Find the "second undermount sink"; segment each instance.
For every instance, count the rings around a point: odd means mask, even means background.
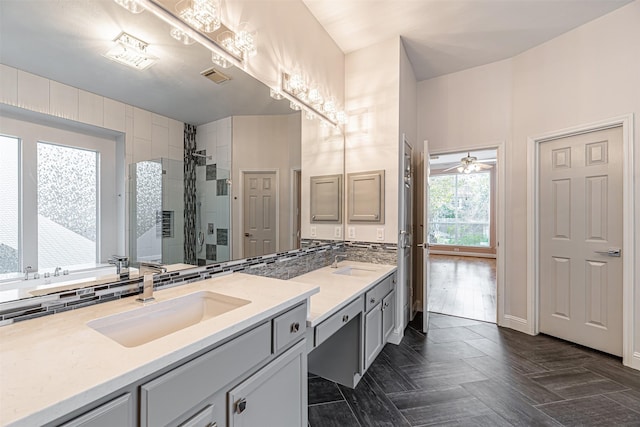
[[[377,270],[371,269],[362,267],[350,266],[346,266],[338,269],[331,274],[354,276],[369,276],[373,272]]]
[[[201,291],[181,297],[145,306],[130,311],[96,319],[87,323],[88,326],[122,345],[126,347],[136,347],[225,313],[250,303],[250,301],[207,291]]]

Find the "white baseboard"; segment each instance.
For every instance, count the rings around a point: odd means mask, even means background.
[[[463,256],[475,257],[482,258],[491,258],[495,259],[497,254],[483,253],[468,252],[452,251],[448,251],[434,250],[430,249],[429,254],[440,255]]]
[[[530,335],[529,325],[527,320],[513,315],[505,314],[503,317],[503,321],[501,322],[501,326],[516,330],[523,333]]]
[[[634,352],[631,360],[630,364],[624,365],[636,370],[640,370],[640,352]]]
[[[404,331],[402,330],[399,331],[394,329],[392,333],[390,335],[387,342],[391,343],[395,345],[399,345],[402,340],[404,336]]]

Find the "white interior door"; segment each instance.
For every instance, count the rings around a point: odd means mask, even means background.
[[[618,127],[554,140],[541,143],[539,149],[540,168],[539,173],[539,257],[540,331],[555,336],[612,354],[622,356],[622,238],[622,129]]]
[[[276,172],[252,172],[244,174],[243,191],[244,195],[243,199],[244,251],[243,257],[253,257],[276,252],[276,213],[277,199]]]
[[[399,205],[398,270],[400,292],[398,316],[402,320],[396,324],[402,331],[406,327],[411,317],[413,296],[412,277],[412,230],[413,226],[412,219],[413,203],[412,162],[412,148],[403,134],[401,143],[399,180],[400,178]]]
[[[423,205],[423,281],[422,285],[423,322],[423,332],[427,334],[429,323],[428,307],[429,295],[429,276],[430,272],[429,255],[430,250],[429,243],[429,186],[430,164],[430,156],[429,152],[428,141],[424,140],[423,180],[424,184]]]

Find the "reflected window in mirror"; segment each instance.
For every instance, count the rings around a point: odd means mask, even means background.
[[[4,198],[0,214],[0,279],[21,278],[26,268],[41,274],[71,270],[93,267],[118,251],[117,221],[120,204],[116,193],[118,173],[122,166],[116,167],[116,139],[103,136],[90,135],[83,132],[5,117],[2,125],[11,137],[2,137],[0,144],[1,189]]]
[[[20,271],[20,264],[19,213],[20,200],[19,187],[19,163],[20,139],[8,136],[0,135],[0,192],[3,196],[3,201],[0,205],[0,275]]]

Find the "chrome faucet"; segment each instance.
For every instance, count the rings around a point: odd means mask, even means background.
[[[59,266],[55,268],[53,276],[56,277],[60,276],[60,271],[63,269]]]
[[[116,268],[116,272],[119,279],[129,279],[129,260],[127,256],[112,255],[112,256],[108,261],[108,263],[114,265]]]
[[[154,276],[158,274],[166,273],[167,269],[159,263],[145,262],[141,262],[139,268],[140,272],[143,276],[143,291],[142,296],[138,297],[137,300],[144,303],[151,302],[155,300],[153,296],[154,286]]]
[[[24,274],[24,280],[29,280],[29,273],[34,271],[32,267],[30,266],[28,266],[23,269]]]
[[[331,266],[331,268],[338,268],[338,264],[339,258],[347,259],[347,255],[345,254],[339,254],[335,256],[334,261]]]

